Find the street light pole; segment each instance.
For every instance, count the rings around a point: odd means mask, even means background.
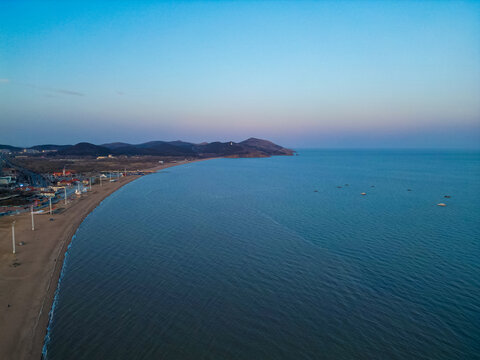
[[[66,187],[64,187],[65,201],[65,206],[67,203],[67,194]]]
[[[12,238],[13,254],[17,253],[16,252],[15,243],[15,221],[12,221]]]
[[[52,199],[53,198],[49,197],[49,202],[50,216],[52,213]]]
[[[33,208],[33,204],[31,207],[31,213],[32,227],[32,231],[33,231],[35,230],[34,225],[34,219]]]

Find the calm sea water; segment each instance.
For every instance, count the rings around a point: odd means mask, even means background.
[[[82,223],[68,251],[44,351],[47,359],[425,359],[479,359],[480,349],[480,154],[471,152],[359,151],[328,151],[304,150],[299,156],[262,159],[218,159],[172,168],[130,183],[107,199]],[[447,203],[446,207],[435,206],[441,202]]]

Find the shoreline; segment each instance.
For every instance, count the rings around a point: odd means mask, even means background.
[[[90,213],[105,199],[121,187],[143,176],[137,175],[120,179],[116,182],[93,186],[91,190],[80,198],[69,202],[61,213],[51,215],[45,214],[35,215],[35,231],[32,231],[30,213],[0,218],[0,310],[0,358],[6,360],[41,359],[44,342],[50,320],[50,315],[67,250],[79,226]],[[207,160],[199,159],[194,161],[163,164],[147,170],[156,171],[171,167]],[[16,254],[12,254],[11,224],[13,219],[16,223],[15,230]],[[23,241],[25,246],[17,245]],[[55,221],[48,221],[53,217]]]

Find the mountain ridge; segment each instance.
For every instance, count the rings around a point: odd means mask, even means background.
[[[153,141],[137,144],[133,144],[122,142],[115,142],[98,145],[86,142],[81,142],[74,145],[38,145],[27,148],[23,148],[7,145],[0,145],[0,149],[13,152],[22,152],[24,149],[35,152],[42,152],[48,149],[48,156],[54,156],[58,155],[67,156],[105,156],[109,155],[118,156],[124,155],[129,156],[139,156],[146,155],[157,156],[188,157],[202,158],[209,157],[265,157],[281,155],[293,155],[294,151],[266,140],[253,137],[237,143],[232,141],[224,142],[217,141],[208,143],[204,142],[197,144],[179,140],[173,141]]]

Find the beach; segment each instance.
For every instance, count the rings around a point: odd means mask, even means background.
[[[65,253],[70,242],[78,227],[89,213],[94,209],[108,196],[123,186],[141,176],[129,176],[121,178],[115,182],[103,182],[102,186],[94,185],[91,190],[77,199],[70,200],[66,206],[59,202],[58,207],[64,209],[57,214],[51,215],[47,213],[35,215],[35,229],[33,232],[30,213],[0,218],[0,359],[7,360],[40,359],[50,311],[61,270]],[[15,219],[16,254],[12,254],[12,223]],[[184,164],[183,162],[165,164],[148,170],[159,170],[173,166]],[[19,246],[22,241],[25,245]]]

